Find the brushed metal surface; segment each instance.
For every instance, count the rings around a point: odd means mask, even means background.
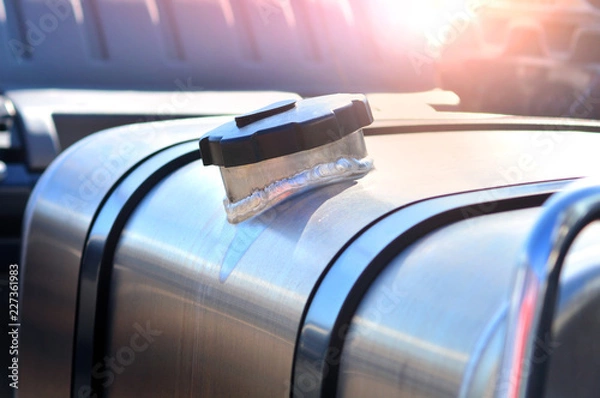
[[[21,366],[21,381],[19,395],[23,397],[37,397],[42,393],[48,397],[64,397],[70,394],[75,312],[81,255],[91,222],[100,203],[113,186],[132,166],[156,151],[180,141],[193,138],[225,122],[228,118],[208,118],[179,121],[172,123],[153,123],[143,127],[131,126],[116,129],[88,137],[61,154],[38,182],[29,200],[25,215],[22,261],[23,273],[21,281],[22,297],[22,317],[20,362]]]
[[[509,285],[516,266],[515,260],[529,229],[540,212],[537,208],[478,217],[450,225],[428,235],[397,256],[370,287],[360,304],[350,326],[341,357],[341,367],[338,388],[341,397],[387,397],[391,396],[420,397],[447,397],[468,396],[460,387],[469,380],[463,380],[471,361],[477,361],[477,348],[481,339],[487,339],[490,334],[489,325],[497,326],[497,318],[505,317]]]
[[[552,333],[535,342],[541,350],[535,358],[535,362],[548,361],[549,368],[545,396],[551,398],[570,396],[594,396],[594,391],[598,391],[599,380],[597,375],[600,347],[597,343],[597,337],[600,332],[600,320],[598,303],[600,296],[600,271],[598,239],[600,235],[600,223],[596,222],[587,228],[577,237],[566,258],[561,275],[556,317],[552,325]],[[488,337],[488,347],[482,350],[479,361],[473,361],[474,372],[470,384],[471,396],[493,397],[497,390],[499,377],[489,378],[490,370],[500,368],[500,354],[505,345],[507,317],[503,316]]]
[[[348,240],[370,222],[398,207],[427,197],[504,184],[501,167],[519,167],[520,155],[531,149],[533,133],[457,133],[367,137],[368,150],[375,160],[376,170],[354,184],[338,184],[313,191],[275,207],[269,214],[233,226],[226,221],[220,202],[225,195],[217,168],[203,168],[199,162],[186,166],[158,185],[140,205],[125,227],[116,255],[111,291],[108,355],[114,355],[127,344],[133,332],[132,323],[149,324],[162,333],[144,353],[145,359],[133,363],[107,386],[110,395],[125,396],[140,392],[177,396],[192,394],[214,396],[277,396],[289,394],[295,340],[302,313],[312,288],[329,262]],[[590,148],[600,144],[597,136],[574,133],[563,140],[589,141],[588,154],[582,145],[577,150],[576,163],[572,145],[555,149],[552,159],[535,159],[542,167],[528,169],[512,183],[578,176],[589,172],[596,155]],[[561,167],[551,167],[554,161]]]
[[[574,241],[583,229],[591,223],[600,219],[600,181],[596,179],[584,179],[570,185],[563,191],[553,196],[545,203],[543,211],[534,226],[526,241],[511,288],[511,306],[507,321],[507,336],[496,397],[523,398],[533,396],[543,396],[549,360],[537,360],[547,354],[539,343],[550,337],[559,291],[559,284],[565,258]]]
[[[453,224],[427,235],[395,258],[371,286],[361,302],[350,326],[342,353],[338,395],[346,397],[492,397],[496,394],[508,317],[510,292],[518,264],[515,260],[521,252],[524,240],[540,213],[540,208],[482,216]],[[598,384],[592,370],[598,359],[593,356],[597,351],[591,343],[600,329],[597,320],[597,308],[592,307],[600,298],[600,268],[596,256],[598,231],[597,227],[593,235],[575,248],[566,262],[561,281],[561,292],[553,337],[540,342],[550,362],[551,376],[547,388],[549,396],[566,396],[560,392],[580,391],[588,394]],[[574,377],[568,378],[560,372],[567,372]]]
[[[597,338],[600,328],[600,260],[600,248],[598,244],[600,237],[600,222],[595,222],[581,232],[566,257],[562,272],[556,320],[552,326],[552,339],[544,341],[545,355],[550,361],[549,365],[546,392],[548,398],[558,398],[568,396],[586,396],[591,391],[600,391],[600,379],[597,372],[600,367],[600,345]],[[565,288],[564,280],[574,281],[572,288]]]
[[[480,201],[482,192],[477,191],[438,197],[419,202],[395,211],[372,226],[355,238],[330,266],[314,291],[300,330],[296,351],[293,379],[294,397],[309,397],[332,396],[337,389],[339,369],[339,359],[352,317],[365,292],[376,278],[394,257],[423,236],[440,228],[475,216],[538,207],[553,193],[564,188],[570,181],[560,181],[513,186],[495,189],[495,201],[486,203]],[[469,228],[465,233],[477,231]]]
[[[106,303],[113,265],[112,261],[116,242],[121,234],[123,224],[135,208],[139,201],[154,184],[184,165],[200,158],[197,140],[193,139],[167,148],[150,157],[120,181],[102,204],[90,229],[81,263],[75,333],[75,343],[73,359],[73,395],[78,397],[92,395],[92,391],[98,392],[102,390],[101,381],[95,375],[99,372],[98,365],[104,361],[106,317]]]
[[[296,334],[310,291],[331,259],[360,230],[389,211],[424,198],[482,188],[589,175],[596,167],[600,136],[582,133],[497,132],[468,132],[428,133],[366,137],[367,147],[377,169],[356,183],[343,183],[321,188],[279,205],[265,215],[234,226],[226,222],[222,204],[224,192],[218,170],[195,162],[173,173],[151,191],[131,217],[124,230],[116,252],[110,292],[107,358],[127,352],[140,328],[157,331],[144,350],[122,359],[129,365],[110,370],[113,377],[97,374],[111,395],[187,396],[191,393],[213,395],[275,396],[288,393]],[[163,146],[201,135],[218,121],[191,120],[144,126],[132,136],[127,127],[88,138],[64,153],[40,180],[27,211],[23,288],[22,371],[23,396],[68,396],[70,382],[74,318],[81,251],[97,207],[114,183],[134,164]],[[94,178],[124,143],[133,144],[132,156],[126,158],[89,198],[80,198],[82,185]],[[98,371],[108,371],[103,363]]]
[[[6,178],[7,174],[7,168],[5,163],[1,161],[0,162],[0,182],[1,182]]]

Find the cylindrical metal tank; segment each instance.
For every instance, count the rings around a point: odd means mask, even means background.
[[[532,395],[541,384],[549,397],[560,396],[571,387],[583,395],[598,392],[599,383],[592,370],[600,360],[600,346],[593,338],[599,331],[600,266],[595,225],[584,230],[567,256],[567,251],[582,228],[597,217],[598,186],[566,188],[577,178],[593,174],[598,165],[600,136],[543,120],[483,119],[437,123],[378,122],[365,133],[366,148],[376,167],[359,179],[347,179],[300,192],[239,223],[229,223],[222,201],[227,194],[218,168],[203,166],[197,139],[230,119],[207,118],[123,127],[90,136],[63,153],[41,177],[27,207],[23,256],[20,396],[284,397],[350,396],[465,397]],[[555,231],[572,233],[565,241]],[[280,118],[268,112],[260,118]]]

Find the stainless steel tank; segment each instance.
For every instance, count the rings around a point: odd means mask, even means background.
[[[595,224],[600,202],[600,188],[592,182],[571,183],[597,171],[600,141],[595,124],[483,117],[459,121],[378,121],[366,131],[373,117],[364,97],[343,95],[279,104],[236,119],[194,119],[117,128],[88,137],[62,154],[42,176],[29,202],[26,215],[23,257],[20,397],[145,396],[191,396],[314,397],[321,396],[496,397],[594,395],[599,389],[600,345],[595,338],[600,330],[600,248]],[[232,204],[257,196],[260,206],[238,218],[231,216]],[[358,168],[345,168],[343,160],[354,159]],[[202,157],[197,144],[202,135]]]

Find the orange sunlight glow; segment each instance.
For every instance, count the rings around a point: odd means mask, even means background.
[[[0,0],[0,22],[5,22],[6,20],[6,13],[3,0]]]
[[[412,44],[425,43],[424,47],[430,50],[430,57],[438,57],[446,46],[450,44],[472,24],[478,17],[478,13],[485,7],[499,0],[375,0],[371,3],[375,14],[375,18],[381,22],[377,27],[379,38],[384,43],[395,43],[399,41]]]

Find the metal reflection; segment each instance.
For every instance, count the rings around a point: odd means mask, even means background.
[[[538,397],[543,395],[549,360],[549,356],[543,353],[543,344],[538,344],[551,338],[551,327],[557,299],[560,273],[567,253],[578,234],[590,223],[600,218],[600,181],[593,179],[586,179],[573,184],[564,191],[550,198],[541,217],[537,222],[526,243],[523,259],[516,273],[503,359],[495,395],[499,398],[511,398]]]

